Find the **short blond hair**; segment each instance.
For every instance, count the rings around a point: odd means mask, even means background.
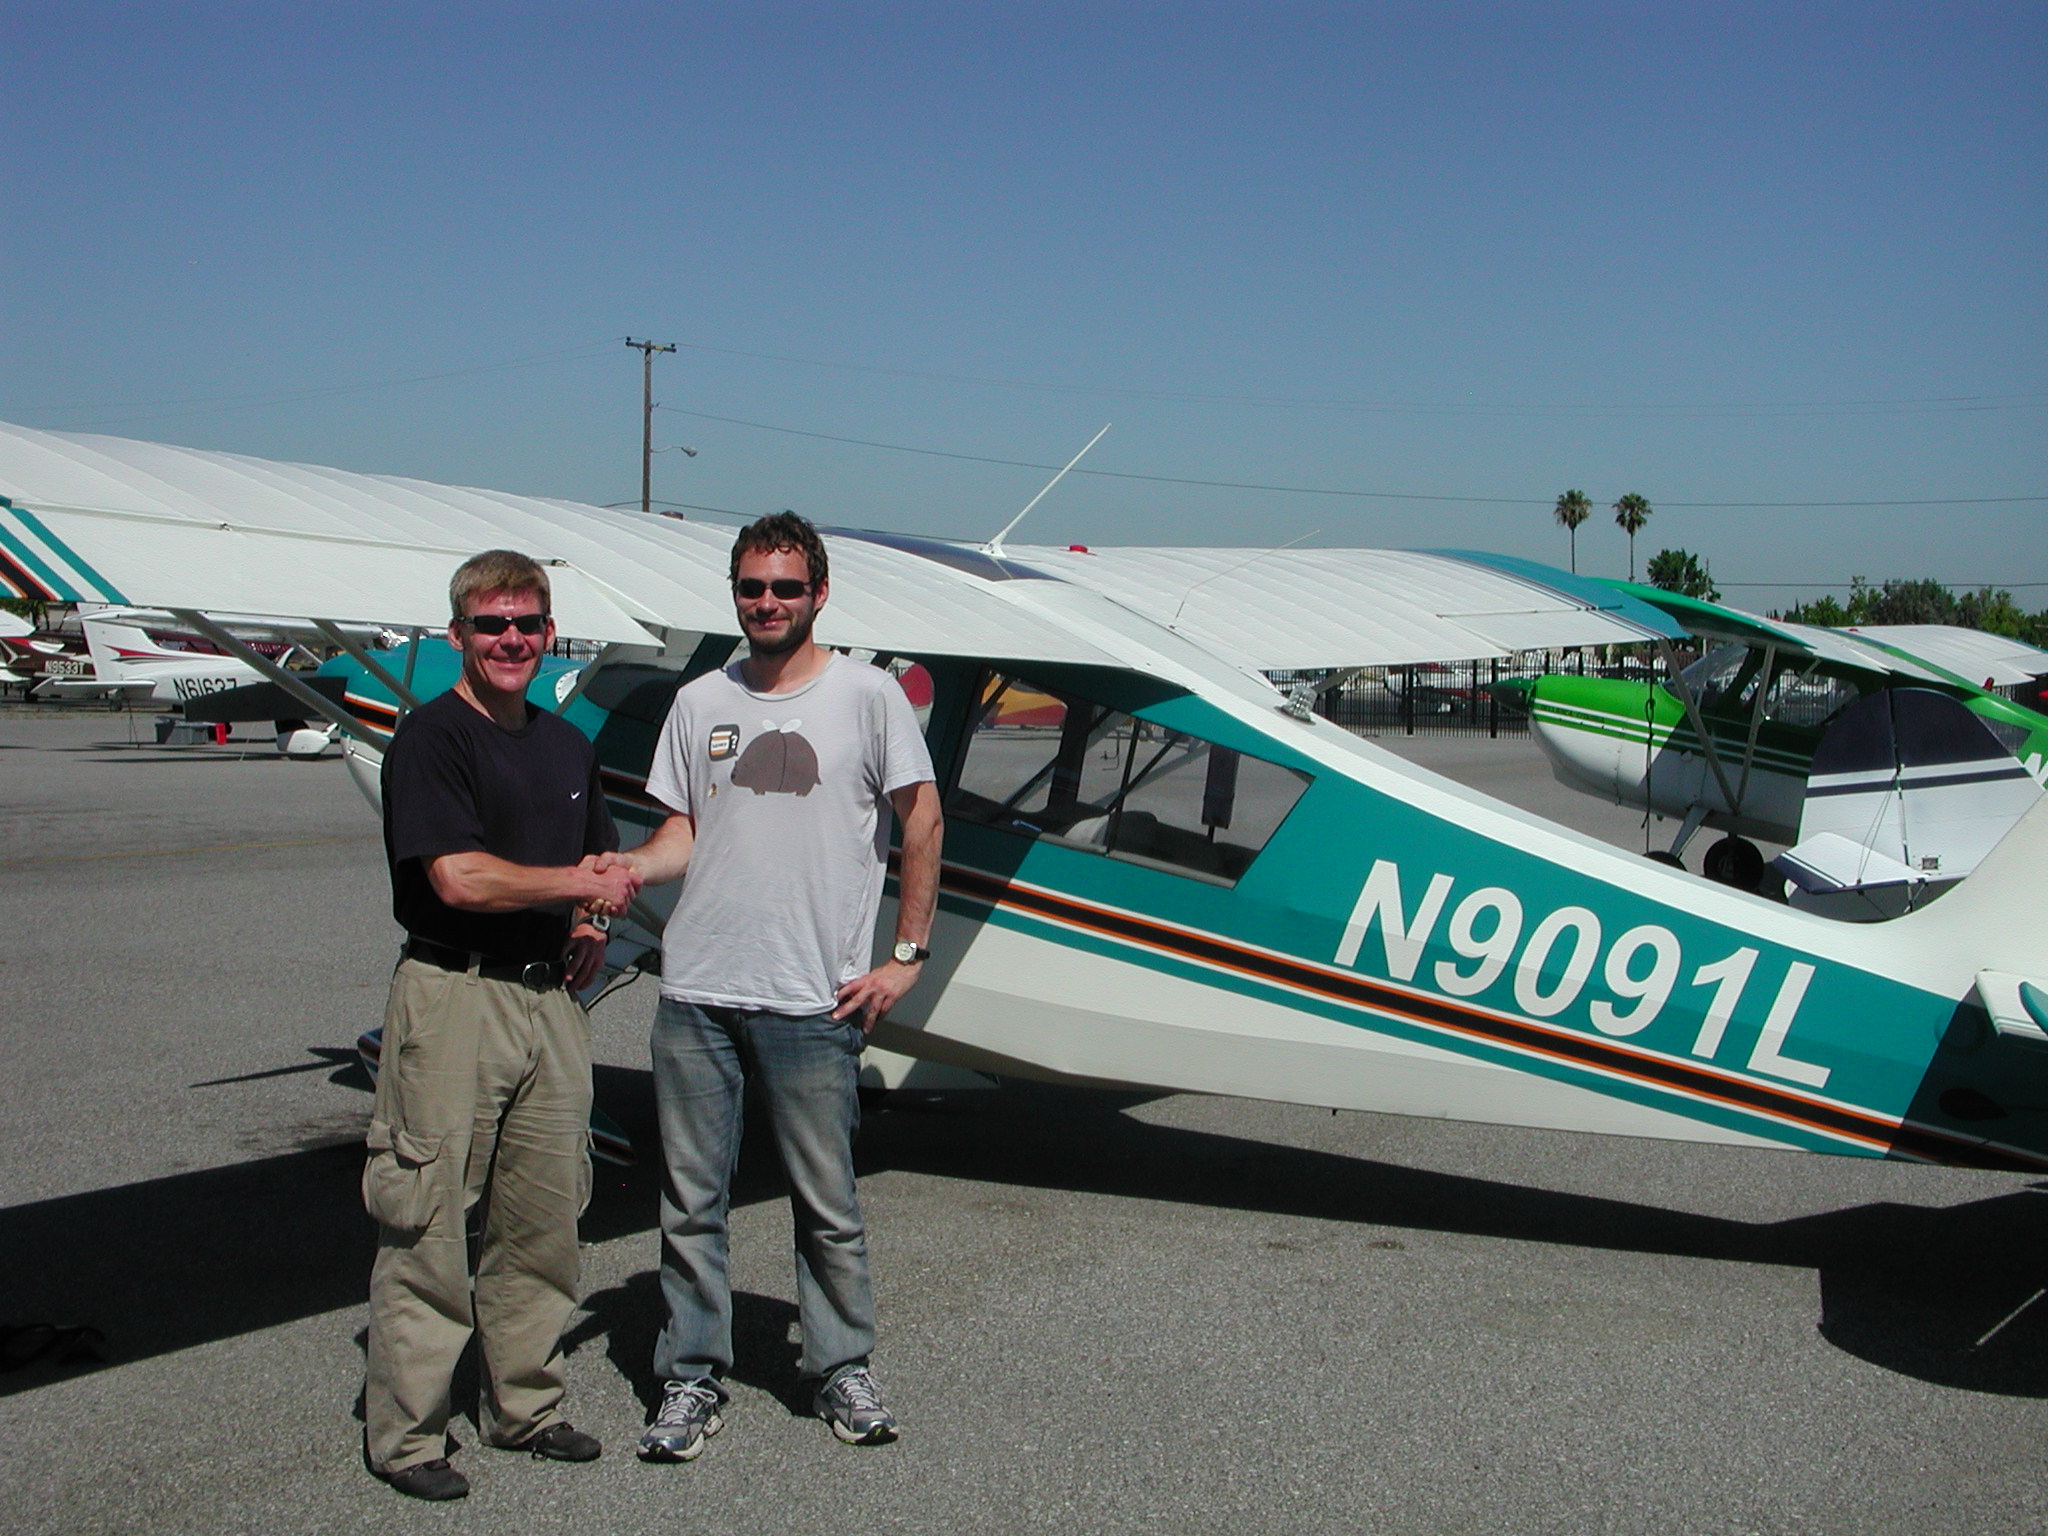
[[[483,552],[464,562],[454,574],[449,587],[452,621],[467,618],[466,606],[469,601],[495,592],[520,593],[531,591],[538,593],[543,613],[551,610],[551,588],[544,568],[534,559],[520,552],[498,549]]]

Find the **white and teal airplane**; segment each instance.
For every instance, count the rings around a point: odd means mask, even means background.
[[[931,974],[875,1037],[904,1056],[970,1070],[1522,1125],[2002,1167],[2048,1167],[2048,808],[2036,807],[1943,900],[1884,924],[1834,922],[1635,857],[1414,767],[1314,714],[1307,693],[1283,694],[1265,671],[1494,654],[1540,644],[1636,643],[1679,632],[1662,612],[1555,572],[1468,557],[1362,551],[1010,550],[848,531],[830,535],[835,585],[819,638],[930,679],[925,719],[949,819]],[[629,841],[659,821],[643,780],[654,736],[676,686],[734,651],[726,530],[602,509],[110,439],[0,428],[0,578],[35,595],[167,607],[210,636],[222,611],[441,632],[449,571],[480,547],[516,546],[550,562],[560,630],[603,646],[594,660],[547,675],[536,696],[592,736]],[[346,734],[353,762],[371,765],[388,722],[432,688],[431,642],[394,657],[355,649],[341,704],[274,667],[269,681]],[[613,946],[616,964],[631,965],[653,944],[660,913],[645,909]]]

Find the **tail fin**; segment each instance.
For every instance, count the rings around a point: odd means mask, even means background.
[[[1806,890],[1844,890],[1876,885],[1950,881],[1968,875],[2043,794],[2041,786],[1978,717],[1947,695],[1924,689],[1898,688],[1875,692],[1840,711],[1814,752],[1801,811],[1798,843],[1778,863]]]
[[[2006,833],[1969,876],[1923,910],[1896,919],[1886,928],[1905,937],[1953,947],[1979,967],[2039,976],[2048,966],[2048,798],[2042,798]]]
[[[139,627],[88,617],[82,623],[89,655],[93,663],[96,677],[105,682],[119,682],[129,675],[131,660],[174,656]]]

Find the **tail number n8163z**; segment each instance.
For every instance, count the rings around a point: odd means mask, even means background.
[[[1671,930],[1655,923],[1631,927],[1606,945],[1598,914],[1582,906],[1560,907],[1536,923],[1524,943],[1525,915],[1521,899],[1502,886],[1473,890],[1456,904],[1445,923],[1444,942],[1454,957],[1436,961],[1427,980],[1453,997],[1476,997],[1494,985],[1513,962],[1512,989],[1516,1009],[1534,1018],[1554,1018],[1575,1008],[1597,969],[1604,994],[1588,1001],[1584,1015],[1593,1028],[1612,1037],[1633,1037],[1649,1027],[1668,1004],[1686,966],[1680,941]],[[1385,859],[1375,861],[1355,903],[1334,957],[1337,965],[1354,966],[1369,929],[1378,924],[1387,976],[1412,983],[1454,887],[1450,874],[1433,873],[1410,920],[1404,903],[1398,865]],[[1815,968],[1794,960],[1787,968],[1746,1063],[1747,1069],[1820,1090],[1832,1069],[1789,1057],[1783,1049]],[[1712,988],[1690,1054],[1709,1061],[1717,1055],[1761,955],[1757,948],[1745,946],[1693,970],[1689,986]]]

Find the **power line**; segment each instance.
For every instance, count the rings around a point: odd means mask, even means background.
[[[10,407],[11,411],[57,415],[73,412],[116,409],[154,411],[155,406],[195,406],[201,408],[81,422],[76,428],[124,425],[130,422],[183,419],[187,417],[216,414],[268,404],[290,403],[307,399],[326,398],[517,369],[570,360],[589,360],[610,344],[608,340],[555,351],[431,373],[349,384],[236,395],[189,397],[156,401],[58,405],[30,405]]]
[[[1191,403],[1366,413],[1536,416],[1541,417],[1899,414],[2048,408],[2048,393],[1828,401],[1689,403],[1657,405],[1563,405],[1554,403],[1349,401],[1280,396],[1257,396],[1037,382],[817,359],[682,342],[684,348],[701,353],[896,378],[1036,392]]]
[[[1777,589],[1850,588],[1856,578],[1798,579],[1772,582],[1715,580],[1715,585],[1722,588]],[[2015,591],[2048,588],[2048,580],[2026,582],[1996,581],[1963,581],[1936,578],[1937,584],[1957,590],[1974,591],[1985,589]],[[653,508],[700,512],[741,519],[752,519],[762,514],[727,507],[662,500],[652,502]],[[633,500],[603,504],[609,510],[631,510],[637,505]],[[1245,548],[1265,548],[1254,544]]]
[[[1188,486],[1342,498],[1479,505],[1550,507],[1551,498],[1494,497],[1287,485],[1076,468],[1074,475]],[[1661,509],[1814,509],[1943,507],[2048,502],[2048,494],[2022,496],[1822,501],[1682,501],[1659,499],[1654,504]],[[685,416],[779,434],[952,460],[1051,471],[1058,465],[912,446],[788,427],[670,407],[660,407]]]

